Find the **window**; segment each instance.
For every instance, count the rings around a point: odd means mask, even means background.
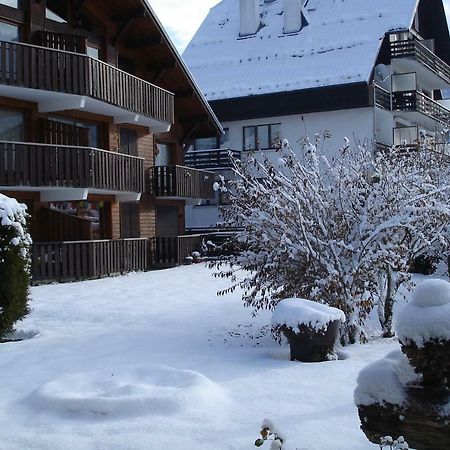
[[[67,2],[62,2],[59,0],[46,0],[46,18],[60,23],[67,23],[68,19]]]
[[[24,113],[20,111],[11,110],[5,109],[0,109],[0,141],[9,141],[24,142]]]
[[[20,31],[19,26],[12,24],[6,22],[0,21],[0,40],[3,41],[16,42],[20,40]]]
[[[265,149],[271,149],[279,147],[280,134],[281,128],[281,123],[273,124],[253,126],[243,127],[244,150]]]
[[[138,140],[137,131],[125,128],[120,128],[120,153],[121,153],[133,156],[138,156],[138,146],[137,144]]]
[[[87,55],[92,58],[98,60],[100,59],[100,52],[99,48],[90,44],[88,44],[86,50]]]
[[[75,126],[75,127],[84,128],[88,130],[88,146],[95,148],[102,148],[102,127],[100,124],[91,122],[79,121],[75,119],[72,119],[60,117],[52,117],[48,120],[51,120]]]
[[[121,223],[121,236],[123,239],[132,238],[140,238],[140,225],[139,208],[139,204],[135,202],[130,203],[123,203],[120,205]]]
[[[169,143],[157,143],[156,145],[155,166],[168,166],[172,164],[174,155],[174,151],[173,146]]]
[[[230,147],[229,136],[229,128],[224,128],[224,134],[220,136],[220,138],[215,137],[201,138],[195,139],[194,144],[194,150],[210,150],[220,148],[225,149]]]
[[[0,4],[8,6],[15,8],[20,8],[21,6],[19,0],[2,0],[1,2],[0,0]]]

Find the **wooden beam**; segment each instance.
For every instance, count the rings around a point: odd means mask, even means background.
[[[147,38],[127,40],[124,44],[125,48],[130,49],[140,49],[154,46],[158,46],[162,44],[163,40],[162,41],[162,36],[152,36],[146,37]]]
[[[183,137],[182,139],[182,143],[184,152],[186,152],[190,145],[187,141],[190,141],[191,137],[199,126],[199,123],[195,123]]]

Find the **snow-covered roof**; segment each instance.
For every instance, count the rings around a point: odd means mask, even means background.
[[[290,35],[283,34],[283,0],[266,3],[261,0],[261,21],[263,26],[256,35],[239,39],[239,0],[223,0],[213,7],[183,54],[184,58],[208,100],[215,100],[298,90],[317,87],[369,81],[383,37],[388,30],[409,29],[412,24],[418,0],[309,0],[305,8],[309,24],[298,33]]]

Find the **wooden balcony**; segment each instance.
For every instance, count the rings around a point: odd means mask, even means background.
[[[134,271],[143,271],[148,269],[147,239],[126,239],[122,240],[106,240],[38,243],[32,245],[32,284],[55,281],[59,282],[89,279],[121,274]]]
[[[162,237],[156,237],[152,239],[150,245],[151,263],[153,267],[170,267],[183,264],[187,256],[189,256],[195,251],[199,251],[203,240],[204,235],[184,235],[186,236]]]
[[[214,198],[214,192],[213,188],[214,180],[214,173],[202,170],[195,169],[182,166],[156,166],[151,169],[150,174],[150,182],[151,192],[155,197],[185,199],[189,198],[196,199],[205,199]]]
[[[209,170],[218,169],[232,169],[232,158],[236,159],[240,159],[241,155],[240,151],[228,149],[212,149],[210,150],[206,150],[192,151],[185,154],[185,162],[186,166],[198,169],[205,169]]]
[[[391,59],[395,60],[402,59],[408,59],[416,61],[424,66],[434,74],[443,80],[446,84],[450,84],[450,66],[441,59],[421,42],[413,37],[412,38],[401,40],[390,41]],[[438,87],[446,87],[444,86],[435,86]]]
[[[435,120],[440,122],[446,126],[450,124],[450,110],[418,91],[412,90],[414,91],[401,91],[392,93],[392,111],[408,111],[421,113]]]
[[[374,87],[374,103],[376,107],[386,110],[391,111],[391,96],[389,92],[383,88],[375,84]]]
[[[64,188],[86,188],[99,191],[112,193],[123,192],[140,193],[144,191],[144,160],[140,158],[93,148],[73,146],[32,143],[24,143],[0,141],[0,186],[6,187],[35,188],[53,187]]]
[[[101,61],[92,58],[84,54],[14,42],[0,41],[0,95],[38,102],[41,111],[46,112],[67,109],[82,109],[86,111],[113,116],[117,123],[139,123],[150,126],[154,125],[156,131],[166,131],[174,121],[174,95],[169,92]],[[135,117],[144,117],[142,123]],[[53,93],[53,95],[43,94],[43,91]],[[78,99],[66,96],[78,96]]]

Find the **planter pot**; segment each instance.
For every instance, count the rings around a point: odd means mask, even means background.
[[[327,361],[333,352],[337,337],[338,339],[340,322],[339,320],[335,320],[328,323],[325,329],[318,331],[307,326],[302,325],[294,331],[291,327],[283,326],[280,329],[286,337],[290,345],[290,357],[291,361],[311,362],[316,362]]]
[[[423,375],[422,387],[433,389],[441,389],[445,387],[450,388],[450,341],[432,340],[424,344],[424,346],[419,348],[414,342],[409,341],[401,342],[403,352],[408,358],[412,367],[419,373]]]

